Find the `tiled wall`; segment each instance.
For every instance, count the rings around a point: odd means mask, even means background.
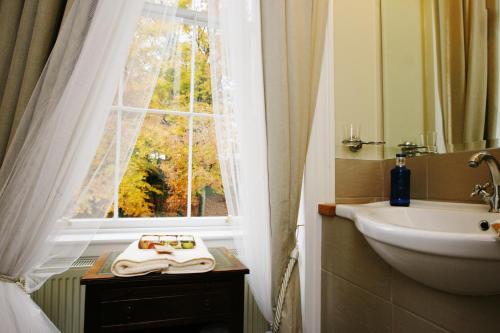
[[[463,152],[411,158],[407,158],[407,165],[411,172],[411,196],[415,199],[421,199],[466,202],[480,202],[479,198],[471,198],[470,194],[474,185],[479,183],[483,184],[489,180],[489,173],[486,163],[475,169],[468,167],[467,162],[474,152]],[[362,203],[385,200],[390,196],[390,171],[394,166],[394,160],[368,160],[336,159],[336,203]],[[500,160],[500,149],[491,149],[490,152]]]
[[[342,159],[337,158],[335,167],[336,173],[335,177],[336,195],[336,203],[364,203],[384,200],[384,161],[380,160],[364,160]]]
[[[375,253],[351,221],[337,217],[333,218],[323,217],[322,266],[322,332],[500,332],[497,320],[500,313],[500,296],[490,297],[468,297],[454,295],[434,290],[412,280],[394,270]],[[411,195],[413,199],[422,199],[479,203],[479,198],[471,198],[470,194],[474,185],[489,182],[489,172],[485,163],[475,170],[466,165],[473,152],[466,152],[411,158],[407,159],[408,168],[412,171],[411,182]],[[336,159],[336,203],[362,203],[387,200],[390,193],[390,171],[394,166],[394,160],[367,160]],[[500,160],[500,149],[493,149],[489,151]]]
[[[355,226],[352,221],[337,217],[323,217],[322,264],[322,332],[399,332],[403,333],[438,332],[479,332],[484,333],[500,331],[498,321],[500,313],[500,296],[481,297],[459,296],[438,291],[427,287],[410,279],[396,271],[375,253]]]

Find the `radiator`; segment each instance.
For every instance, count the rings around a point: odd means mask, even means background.
[[[82,257],[74,263],[71,269],[50,279],[37,291],[32,294],[32,298],[63,333],[79,333],[83,332],[85,294],[85,287],[80,285],[80,278],[93,264],[97,258],[95,257]],[[244,333],[262,333],[268,330],[268,325],[259,310],[257,305],[247,284],[245,282],[245,311],[244,316],[245,324]]]
[[[269,325],[261,313],[255,301],[251,291],[248,285],[245,280],[245,295],[244,318],[245,323],[244,328],[244,333],[263,333],[269,330]]]
[[[74,263],[70,269],[63,273],[52,277],[38,290],[31,295],[33,299],[60,330],[62,333],[76,333],[83,332],[83,328],[85,291],[85,286],[80,286],[80,278],[95,262],[98,257],[81,257]]]

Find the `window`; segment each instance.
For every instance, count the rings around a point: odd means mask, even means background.
[[[106,140],[115,140],[114,167],[103,181],[114,181],[114,199],[106,220],[113,223],[154,222],[160,221],[169,222],[220,224],[228,216],[217,152],[214,119],[219,116],[212,111],[208,31],[206,3],[199,0],[195,5],[181,0],[176,17],[176,37],[168,56],[162,60],[159,76],[148,108],[140,108],[127,103],[125,89],[134,89],[126,84],[129,74],[126,69],[122,77],[109,120],[108,128],[113,128],[115,135]],[[121,138],[127,134],[125,128],[130,128],[131,122],[136,121],[142,114],[144,118],[134,149],[130,152],[120,146]],[[148,39],[148,29],[154,29],[158,20],[140,20],[136,34],[144,34],[139,43],[156,43]],[[119,175],[120,165],[128,160],[128,165],[123,175]],[[99,192],[97,188],[92,195],[92,200],[99,200]],[[150,4],[148,10],[155,11],[155,5]]]

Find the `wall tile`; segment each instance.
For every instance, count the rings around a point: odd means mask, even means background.
[[[479,198],[471,198],[470,195],[475,184],[483,184],[489,180],[489,173],[486,165],[482,165],[477,168],[471,168],[466,165],[472,153],[470,152],[457,153],[438,155],[430,157],[428,163],[428,187],[429,199],[434,200],[446,200],[466,202],[480,202]]]
[[[388,331],[408,333],[417,332],[500,332],[498,321],[500,313],[500,296],[478,297],[454,295],[429,288],[395,271],[373,251],[351,221],[340,218],[323,218],[322,269],[322,304],[322,332],[384,332]],[[466,202],[480,202],[478,198],[469,198],[472,188],[475,184],[489,182],[489,173],[486,164],[474,169],[467,166],[467,161],[474,152],[465,152],[408,159],[408,166],[412,171],[412,199],[422,199]],[[336,194],[338,203],[364,203],[377,201],[389,197],[390,185],[389,170],[394,166],[394,160],[383,161],[337,160],[336,167]],[[500,160],[500,149],[488,150]]]
[[[483,184],[489,180],[489,172],[487,166],[483,165],[475,169],[467,166],[467,162],[474,151],[469,151],[411,158],[407,158],[407,164],[412,172],[411,183],[411,197],[415,199],[422,199],[478,203],[482,203],[479,198],[471,198],[470,194],[474,185],[479,183]],[[390,194],[390,171],[394,165],[394,159],[380,161],[368,160],[336,159],[336,197],[338,203],[365,203],[389,199]],[[500,148],[487,150],[500,160]]]
[[[384,160],[384,166],[383,164],[384,170],[384,182],[383,186],[384,196],[388,201],[390,197],[390,185],[391,181],[390,174],[390,170],[394,167],[395,163],[395,159]]]
[[[425,286],[393,270],[392,294],[393,303],[415,314],[451,331],[459,333],[464,332],[470,333],[475,332],[487,333],[500,332],[498,321],[500,313],[500,295],[484,297],[472,296],[463,296],[455,295],[439,291]]]
[[[383,197],[383,161],[379,160],[364,160],[342,159],[336,159],[336,198]]]
[[[377,332],[391,332],[391,318],[392,316],[390,303],[326,271],[322,271],[322,290],[323,294],[322,303],[322,333],[340,332],[344,333]]]
[[[432,323],[407,311],[396,306],[393,306],[393,319],[392,323],[393,329],[392,333],[423,333],[421,332],[430,333],[445,333],[449,331],[439,327]]]
[[[336,198],[336,204],[363,204],[377,202],[387,200],[383,197],[353,197],[355,198],[347,197],[339,197],[341,198]]]
[[[354,222],[340,217],[330,218],[331,219],[323,218],[322,240],[322,268],[339,276],[379,296],[388,300],[390,299],[390,291],[391,267],[376,254],[359,231],[355,227]]]

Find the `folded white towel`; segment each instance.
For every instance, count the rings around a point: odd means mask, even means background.
[[[139,276],[154,272],[159,272],[169,274],[177,274],[200,273],[207,272],[213,270],[215,266],[215,260],[199,237],[195,237],[196,247],[193,249],[184,249],[176,250],[171,254],[159,254],[153,249],[138,249],[138,240],[129,245],[127,249],[118,256],[113,263],[111,269],[112,273],[116,276],[125,277]]]

